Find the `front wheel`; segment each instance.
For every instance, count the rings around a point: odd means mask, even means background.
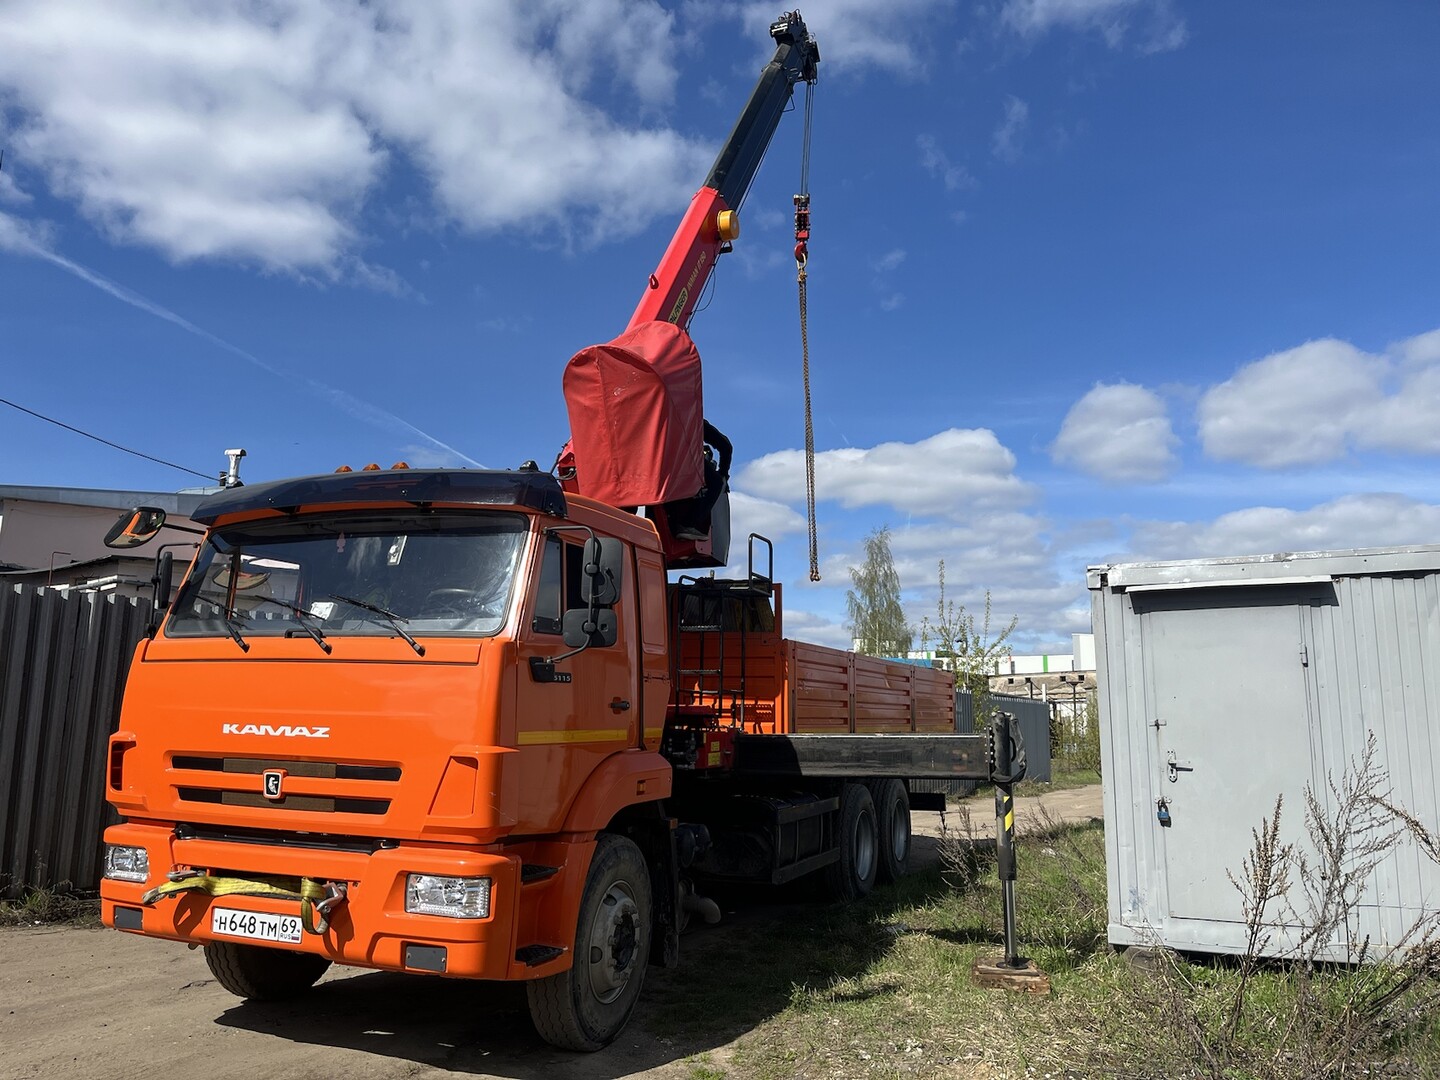
[[[637,845],[624,837],[605,833],[598,838],[580,907],[571,969],[527,984],[530,1013],[537,1032],[550,1044],[571,1051],[596,1051],[613,1041],[629,1020],[639,996],[651,945],[652,893],[647,865]]]
[[[328,958],[312,954],[229,942],[209,942],[204,947],[205,961],[221,986],[237,996],[252,1000],[269,1001],[293,998],[308,990],[332,964]]]

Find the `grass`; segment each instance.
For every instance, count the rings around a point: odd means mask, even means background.
[[[1408,991],[1354,1055],[1326,1064],[1305,1048],[1356,1011],[1353,1002],[1384,995],[1379,966],[1312,972],[1300,979],[1294,970],[1273,964],[1248,972],[1241,1023],[1228,1028],[1241,973],[1233,961],[1188,962],[1168,955],[1151,968],[1135,967],[1108,947],[1102,828],[1060,827],[1020,840],[1017,927],[1022,948],[1053,980],[1049,998],[979,989],[969,979],[975,960],[1001,956],[1000,888],[984,852],[946,860],[947,867],[918,873],[847,908],[792,895],[779,909],[725,928],[695,948],[687,937],[688,963],[648,984],[652,1027],[659,1032],[693,1030],[698,1018],[735,1042],[687,1062],[696,1080],[861,1077],[1183,1076],[1276,1077],[1373,1075],[1440,1076],[1440,1025],[1431,1004],[1440,990],[1440,970]],[[1208,1062],[1206,1047],[1223,1046],[1223,1056]]]
[[[28,926],[44,924],[65,924],[83,927],[99,926],[99,900],[80,897],[70,890],[68,881],[50,887],[35,887],[23,889],[17,900],[0,900],[0,926]]]

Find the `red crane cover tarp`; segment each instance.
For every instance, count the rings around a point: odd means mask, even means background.
[[[583,349],[569,361],[563,379],[579,493],[616,506],[652,505],[696,496],[703,487],[703,411],[700,354],[686,331],[669,322],[653,321],[640,324],[609,342]]]

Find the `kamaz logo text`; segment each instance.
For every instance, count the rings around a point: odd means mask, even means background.
[[[222,733],[229,735],[253,735],[282,737],[329,738],[330,727],[324,726],[268,725],[227,723],[222,725]]]

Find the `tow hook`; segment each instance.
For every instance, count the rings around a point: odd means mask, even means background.
[[[324,886],[325,898],[313,903],[308,897],[302,900],[301,910],[303,927],[308,934],[323,935],[329,928],[329,917],[336,907],[346,901],[348,894],[348,885],[344,882],[327,882]]]

